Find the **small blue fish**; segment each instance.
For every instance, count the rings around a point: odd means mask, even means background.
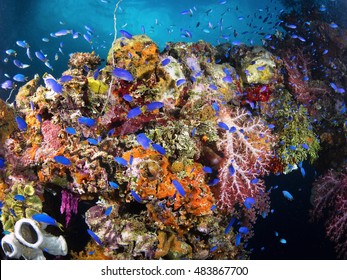
[[[226,83],[232,83],[233,81],[232,77],[228,75],[228,76],[223,77],[222,80]]]
[[[27,124],[23,118],[19,116],[16,116],[15,119],[16,122],[19,130],[24,131],[28,130],[27,129]]]
[[[4,158],[0,157],[0,169],[6,168],[5,167],[5,162],[6,162]]]
[[[114,160],[119,164],[126,167],[128,164],[127,160],[123,159],[125,158],[119,157],[115,157]]]
[[[258,71],[262,71],[265,70],[265,66],[260,66],[256,68]]]
[[[164,103],[156,101],[154,102],[152,102],[146,105],[146,110],[148,111],[152,111],[162,108],[164,105]]]
[[[217,178],[212,179],[209,183],[208,181],[208,186],[213,186],[219,183],[220,180]]]
[[[95,250],[88,252],[89,255],[93,255],[95,252]]]
[[[196,128],[194,127],[192,131],[191,136],[194,137],[196,133]]]
[[[255,204],[255,199],[251,197],[247,197],[244,202],[245,207],[248,209],[250,209],[253,204]]]
[[[129,82],[133,81],[134,78],[133,78],[132,74],[128,71],[124,69],[120,68],[116,68],[112,71],[112,75],[122,80],[128,81]]]
[[[68,127],[64,130],[69,134],[74,135],[76,134],[76,130],[75,129],[71,127]]]
[[[232,133],[236,132],[236,126],[235,128],[234,126],[230,128],[229,132]]]
[[[78,122],[79,124],[83,124],[89,127],[93,127],[96,123],[97,122],[93,119],[86,117],[83,116],[78,118]]]
[[[274,129],[275,127],[275,125],[273,124],[269,124],[268,127],[270,129]]]
[[[229,169],[230,176],[233,176],[235,173],[235,169],[231,163],[228,169]]]
[[[112,181],[109,181],[109,185],[113,188],[115,189],[119,189],[119,185],[116,183]]]
[[[97,145],[98,144],[98,140],[97,140],[93,138],[87,138],[87,142],[92,145]]]
[[[332,22],[330,25],[330,27],[334,29],[338,28],[338,25],[337,24]]]
[[[290,201],[293,201],[294,198],[293,197],[288,191],[284,190],[285,191],[282,191],[283,196]]]
[[[213,171],[211,167],[205,166],[204,165],[203,170],[205,173],[212,173]]]
[[[134,118],[140,115],[142,112],[140,107],[137,107],[132,109],[128,112],[127,117],[129,119]]]
[[[236,219],[234,216],[230,221],[225,229],[224,234],[228,234],[230,231],[232,227],[236,220]]]
[[[240,41],[234,41],[233,40],[232,45],[237,46],[241,45],[244,43]]]
[[[278,236],[279,235],[277,231],[274,232],[274,233],[277,238]]]
[[[161,61],[161,65],[164,66],[168,65],[171,61],[169,58],[165,58],[165,59]]]
[[[128,39],[132,39],[133,37],[134,36],[125,30],[120,30],[119,33],[124,37]]]
[[[10,231],[3,231],[2,233],[3,235],[7,235],[11,233]],[[8,244],[8,245],[12,246],[9,244]]]
[[[142,203],[142,200],[140,196],[133,190],[131,190],[131,194],[135,200],[139,203]]]
[[[83,38],[90,44],[92,44],[92,40],[90,35],[86,34],[83,34]]]
[[[36,117],[38,121],[42,124],[42,116],[39,114],[37,114]]]
[[[267,216],[267,215],[266,211],[262,211],[261,215],[263,218],[264,220]]]
[[[327,54],[329,51],[328,49],[325,49],[322,54],[323,55]]]
[[[176,81],[176,86],[178,87],[183,84],[187,82],[186,81],[185,79],[180,79]]]
[[[17,55],[16,51],[12,49],[9,49],[5,51],[6,54],[12,56],[16,56]]]
[[[331,82],[330,85],[336,92],[338,88],[335,83]]]
[[[126,95],[123,95],[123,98],[125,101],[132,102],[133,100],[132,96],[128,94],[124,94]]]
[[[235,237],[235,245],[238,246],[240,244],[241,240],[241,234],[238,233]]]
[[[35,54],[36,57],[43,62],[46,62],[48,60],[46,56],[40,51],[36,51]]]
[[[255,178],[250,181],[252,184],[257,184],[259,180],[258,178]]]
[[[15,217],[17,217],[16,213],[15,212],[12,208],[9,208],[10,214]]]
[[[63,86],[58,83],[55,79],[51,78],[48,78],[44,80],[45,84],[48,89],[52,90],[57,93],[62,93],[63,87]]]
[[[220,109],[217,102],[213,102],[215,103],[212,103],[212,108],[218,113]]]
[[[114,133],[115,132],[115,128],[113,128],[110,130],[109,131],[107,134],[108,137],[111,137]]]
[[[294,145],[290,145],[289,148],[294,151],[296,150],[296,147]]]
[[[54,156],[54,159],[56,162],[66,166],[71,166],[71,164],[72,164],[70,160],[64,156]]]
[[[143,133],[141,133],[136,136],[137,143],[138,142],[144,149],[148,149],[150,147],[150,143],[153,142]]]
[[[14,87],[14,83],[10,80],[7,80],[1,84],[1,88],[6,89],[4,90],[11,89]]]
[[[92,230],[88,229],[87,230],[88,234],[101,246],[103,246],[102,241],[100,239]]]
[[[225,130],[229,130],[229,129],[228,125],[223,122],[218,122],[218,126],[223,129]]]
[[[303,177],[305,177],[306,173],[304,168],[302,167],[300,167],[300,170]]]
[[[55,36],[57,37],[64,36],[72,32],[70,31],[72,30],[68,30],[65,29],[61,30],[60,30],[54,33]]]
[[[218,247],[219,246],[212,246],[214,247],[210,248],[209,252],[211,253],[215,251]]]
[[[217,90],[217,86],[213,84],[211,84],[210,83],[209,88],[213,90]]]
[[[22,195],[18,194],[14,196],[14,199],[18,201],[24,202],[25,201],[25,197]]]
[[[97,80],[101,69],[99,68],[94,72],[93,76],[94,80]]]
[[[13,80],[19,82],[24,82],[28,79],[22,74],[15,74],[17,75],[13,76]]]
[[[295,29],[298,27],[296,25],[292,24],[286,24],[286,28],[287,27],[291,29]]]
[[[30,103],[30,107],[33,112],[35,110],[35,106],[33,101],[28,102]]]
[[[181,196],[185,196],[185,194],[186,194],[184,189],[182,185],[176,180],[172,180],[172,182],[174,186],[178,192]]]
[[[68,82],[72,80],[72,76],[68,75],[65,75],[63,76],[58,80],[63,83]]]
[[[285,244],[287,243],[286,239],[282,238],[280,239],[280,243]]]
[[[113,207],[111,206],[106,209],[104,214],[107,216],[109,216],[112,211]]]
[[[55,219],[48,215],[44,213],[39,213],[41,214],[34,214],[31,218],[36,221],[42,223],[44,223],[50,225],[55,226],[62,230],[63,226],[62,224],[58,223]]]
[[[239,233],[243,234],[247,234],[249,231],[247,227],[240,227],[239,229]]]
[[[90,32],[93,33],[94,31],[95,30],[91,27],[87,25],[84,25],[85,29]]]
[[[25,48],[29,48],[29,47],[28,43],[24,40],[22,41],[16,41],[16,44],[20,47]]]
[[[211,206],[210,210],[213,211],[218,207],[214,204],[214,205]]]
[[[165,155],[166,153],[165,149],[161,146],[158,144],[152,143],[152,148],[162,155]]]

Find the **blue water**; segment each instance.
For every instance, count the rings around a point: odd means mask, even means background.
[[[19,72],[30,79],[37,73],[41,75],[47,72],[59,77],[67,66],[69,54],[77,51],[84,52],[95,51],[101,58],[105,58],[114,38],[113,19],[114,8],[117,1],[103,0],[87,0],[81,1],[71,0],[61,1],[57,0],[45,1],[21,1],[1,0],[0,7],[0,16],[1,20],[0,31],[1,36],[0,45],[0,84],[6,80],[5,73],[12,77]],[[220,0],[180,1],[165,1],[123,0],[120,4],[117,14],[117,30],[123,29],[133,34],[140,34],[144,32],[153,39],[162,51],[167,41],[174,41],[195,42],[199,40],[204,40],[215,45],[229,41],[242,41],[248,44],[260,44],[264,34],[274,33],[273,25],[278,21],[279,12],[283,7],[278,0],[251,1],[233,0],[224,1]],[[94,30],[91,38],[93,43],[89,44],[81,35],[78,39],[72,39],[71,34],[56,38],[49,35],[63,29],[78,31],[82,34],[86,34],[85,24]],[[14,49],[17,53],[17,59],[23,63],[30,64],[29,68],[19,69],[12,63],[13,58],[6,55],[5,50]],[[46,55],[54,70],[52,71],[36,58],[34,52],[40,50]],[[33,61],[29,60],[24,49],[16,45],[16,40],[24,40],[29,44]],[[6,99],[10,91],[0,90],[0,98]],[[182,37],[186,30],[191,33],[191,37]],[[261,23],[266,16],[270,16],[266,24]],[[62,53],[58,51],[61,42],[63,42]],[[42,42],[43,37],[49,38],[49,42]],[[192,12],[185,15],[180,14],[187,10]],[[3,62],[6,58],[10,59],[7,63]],[[55,54],[59,56],[55,61]]]

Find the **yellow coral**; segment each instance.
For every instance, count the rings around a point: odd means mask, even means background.
[[[4,101],[0,99],[0,145],[2,145],[9,136],[15,129],[16,128],[14,112],[13,111]]]
[[[108,88],[108,86],[106,84],[99,80],[95,80],[94,78],[90,77],[88,79],[88,86],[91,91],[95,93],[104,94],[107,92]]]
[[[77,252],[72,251],[71,254],[72,258],[78,260],[111,260],[112,258],[106,255],[105,254],[104,248],[100,246],[92,240],[93,241],[88,242],[88,243],[83,251]]]
[[[159,231],[158,236],[159,243],[154,257],[157,259],[167,256],[170,259],[174,259],[191,258],[192,256],[192,250],[191,246],[184,242],[179,240],[176,235],[167,233],[162,231]]]

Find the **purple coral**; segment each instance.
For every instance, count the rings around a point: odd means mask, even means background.
[[[323,220],[327,237],[336,244],[335,249],[338,254],[338,258],[347,259],[347,166],[345,166],[344,170],[340,172],[329,170],[327,174],[317,179],[313,184],[311,201],[313,205],[313,209],[311,213],[314,220]]]
[[[65,217],[66,225],[67,227],[69,223],[73,214],[77,214],[78,210],[78,205],[79,199],[78,197],[73,195],[71,192],[64,190],[62,190],[62,194],[61,205],[60,210],[61,214],[65,213]]]

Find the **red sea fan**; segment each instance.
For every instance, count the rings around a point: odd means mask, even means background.
[[[251,116],[247,111],[237,108],[233,111],[225,108],[219,112],[219,126],[225,127],[224,124],[229,128],[222,133],[222,140],[217,143],[217,148],[225,155],[219,166],[219,177],[220,181],[219,186],[218,205],[225,210],[232,211],[236,202],[243,204],[245,199],[249,197],[255,198],[259,193],[265,189],[263,181],[259,178],[269,173],[271,164],[274,154],[272,148],[274,142],[274,138],[270,131],[260,118]]]
[[[308,106],[313,102],[317,100],[320,96],[325,94],[328,92],[325,86],[316,81],[311,80],[311,72],[310,68],[312,67],[311,62],[304,54],[302,50],[297,49],[292,51],[289,51],[282,57],[285,68],[288,74],[288,84],[291,89],[293,94],[298,101],[304,105]]]
[[[346,165],[343,172],[338,172],[331,170],[326,174],[315,181],[312,190],[311,201],[313,205],[313,209],[311,213],[314,220],[323,220],[328,238],[336,244],[335,248],[339,258],[346,259],[347,257],[347,167]]]

